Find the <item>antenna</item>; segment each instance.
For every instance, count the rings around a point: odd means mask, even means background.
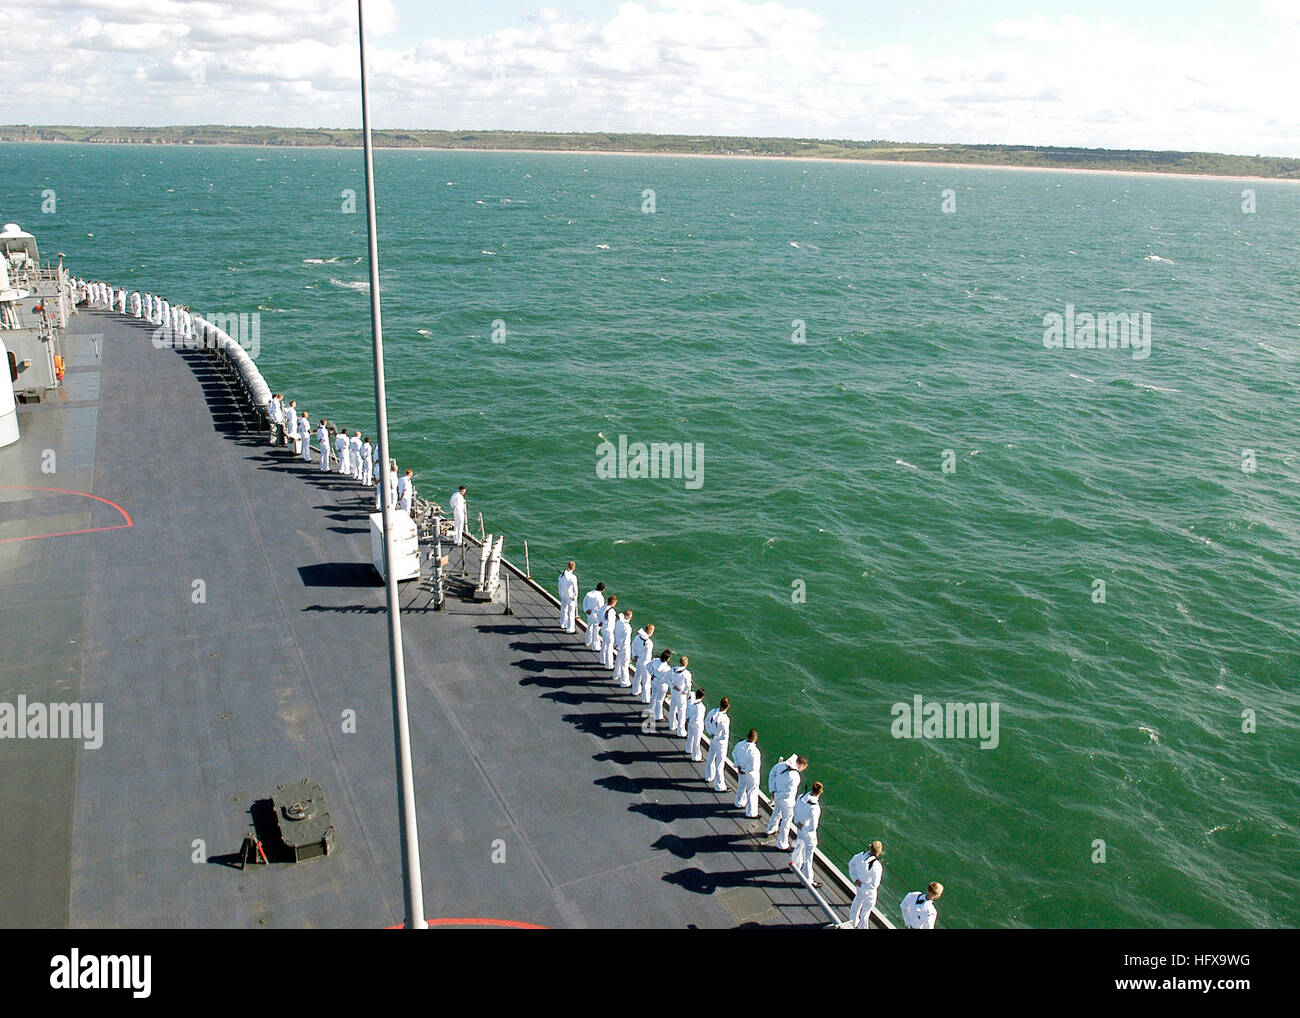
[[[391,470],[387,422],[380,297],[380,287],[368,86],[366,67],[363,0],[357,0],[364,160],[366,187],[368,245],[376,409],[380,450],[384,556],[395,744],[400,804],[406,929],[426,929],[411,754],[399,601],[396,574],[392,566],[394,557],[393,512],[389,485]]]

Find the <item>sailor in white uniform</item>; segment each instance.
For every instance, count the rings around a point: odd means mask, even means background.
[[[663,720],[663,712],[664,700],[668,693],[672,680],[672,668],[669,663],[671,656],[671,650],[666,648],[659,654],[658,658],[653,664],[647,681],[652,689],[648,707],[648,716],[657,722]]]
[[[284,408],[286,444],[293,446],[295,454],[300,453],[301,447],[298,426],[298,415],[295,400],[290,400],[288,406]]]
[[[467,503],[466,499],[467,487],[462,484],[451,497],[450,504],[453,511],[453,544],[459,547],[462,543],[467,519]]]
[[[944,886],[937,882],[931,882],[925,892],[917,891],[909,893],[900,904],[900,909],[906,929],[934,929],[937,918],[937,911],[933,903],[944,893]]]
[[[801,873],[814,888],[822,886],[815,879],[813,865],[818,839],[818,830],[821,813],[820,798],[824,790],[822,782],[814,782],[810,791],[799,799],[794,810],[793,825],[796,832],[796,841],[789,866]]]
[[[879,859],[883,854],[883,844],[878,840],[872,842],[868,849],[855,855],[849,862],[848,874],[857,889],[851,908],[848,921],[841,928],[869,929],[870,914],[876,902],[883,870]]]
[[[361,448],[362,472],[362,484],[369,487],[373,487],[375,483],[374,476],[374,450],[368,438],[364,436]]]
[[[388,475],[386,495],[389,506],[395,510],[397,507],[399,480],[398,467],[396,459],[390,459],[390,467]],[[377,486],[377,498],[380,497],[379,493],[382,486]]]
[[[298,432],[303,438],[303,463],[312,463],[312,422],[307,415],[307,411],[303,410],[302,420],[298,420]]]
[[[617,595],[611,595],[607,600],[600,617],[601,636],[600,663],[606,668],[613,670],[616,649],[613,639],[614,626],[617,615],[616,607],[618,600]]]
[[[280,394],[273,394],[268,401],[267,413],[270,424],[269,444],[275,446],[282,443],[284,431],[284,415],[282,403],[282,398]]]
[[[127,294],[124,288],[119,287],[117,294],[117,308],[119,313],[124,314],[126,313]]]
[[[807,757],[792,755],[784,760],[778,760],[769,773],[768,786],[773,802],[773,810],[765,835],[777,834],[777,847],[783,851],[789,851],[789,837],[801,777],[808,765]]]
[[[705,732],[710,735],[711,742],[706,761],[706,779],[716,791],[726,792],[725,767],[730,731],[729,698],[723,696],[718,707],[708,712],[705,719]]]
[[[141,318],[142,299],[139,291],[133,291],[130,296],[130,312],[133,317],[137,319]]]
[[[400,509],[410,514],[415,493],[413,478],[413,470],[408,467],[398,484],[397,495]]]
[[[336,433],[335,444],[335,449],[338,459],[338,472],[346,474],[350,469],[350,442],[345,429],[339,428]]]
[[[585,644],[588,648],[599,652],[601,644],[600,637],[600,616],[605,603],[605,583],[599,582],[595,588],[587,593],[583,601],[583,608],[587,623]]]
[[[162,298],[159,305],[159,315],[158,320],[155,324],[166,326],[170,320],[170,303]]]
[[[329,473],[330,468],[331,450],[328,426],[326,421],[323,417],[317,430],[317,437],[320,449],[320,469]]]
[[[616,618],[614,629],[613,640],[615,650],[612,680],[622,687],[630,687],[632,682],[629,672],[630,666],[633,611],[629,609]]]
[[[649,668],[654,645],[653,636],[655,629],[654,624],[647,624],[638,631],[632,643],[631,651],[635,664],[635,669],[632,694],[648,704],[650,695],[648,684]]]
[[[576,616],[578,589],[578,581],[576,575],[576,562],[570,561],[564,571],[559,575],[558,586],[558,594],[560,602],[560,618],[559,625],[562,631],[572,634],[576,632]]]
[[[693,762],[699,762],[702,758],[702,740],[705,714],[704,691],[701,687],[697,687],[693,692],[693,697],[686,711],[686,742],[685,751]]]
[[[356,481],[361,481],[363,474],[363,468],[361,459],[362,443],[361,431],[354,432],[349,444],[351,475]]]
[[[686,720],[685,713],[693,685],[693,678],[689,666],[689,658],[683,654],[679,659],[679,665],[672,670],[670,682],[670,706],[668,723],[669,731],[683,738],[686,734]]]
[[[757,730],[751,728],[745,741],[736,745],[732,758],[738,772],[737,794],[734,804],[736,808],[745,810],[746,817],[753,819],[758,817],[759,785],[759,775],[761,767],[761,752],[757,744],[758,735]]]

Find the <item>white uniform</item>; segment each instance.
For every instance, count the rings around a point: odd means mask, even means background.
[[[362,472],[362,481],[363,485],[373,487],[375,483],[374,476],[374,452],[372,446],[368,439],[362,443],[361,450]]]
[[[614,666],[615,647],[613,639],[614,624],[618,613],[615,608],[607,605],[601,609],[601,634],[600,661],[603,666],[612,670]]]
[[[399,508],[409,513],[411,509],[415,491],[413,481],[411,477],[403,475],[398,482],[397,489],[397,496]]]
[[[159,305],[159,316],[156,324],[166,326],[170,320],[170,305],[165,299],[161,299]]]
[[[387,489],[387,496],[388,502],[391,507],[396,508],[397,506],[399,483],[396,464],[393,464],[390,468]]]
[[[692,761],[699,762],[702,758],[702,740],[705,705],[703,699],[692,699],[686,710],[686,745],[685,750]]]
[[[668,724],[671,732],[684,737],[686,733],[685,709],[690,699],[693,686],[692,674],[688,668],[680,665],[673,669],[670,685],[670,707]]]
[[[637,633],[632,643],[631,652],[636,661],[633,689],[633,694],[648,704],[650,693],[648,678],[650,662],[653,652],[653,639],[643,627]]]
[[[858,888],[852,904],[848,924],[852,928],[869,929],[870,913],[876,902],[882,874],[882,865],[876,856],[868,850],[859,853],[850,860],[848,869],[850,878]]]
[[[600,617],[605,601],[603,592],[593,589],[584,597],[583,608],[587,623],[585,643],[588,648],[597,651],[601,649],[600,630]]]
[[[628,687],[632,684],[629,672],[631,653],[631,638],[632,634],[630,622],[620,613],[615,621],[613,637],[614,653],[614,662],[612,676],[612,681],[623,687]]]
[[[281,399],[273,395],[268,402],[268,418],[270,422],[270,433],[269,444],[274,446],[282,443],[284,429],[284,414]]]
[[[317,428],[317,436],[320,448],[320,468],[328,473],[330,467],[331,448],[330,445],[328,427],[323,423]]]
[[[299,426],[299,430],[302,440],[301,454],[304,461],[310,462],[312,457],[311,444],[311,432],[308,414],[304,412],[300,419]]]
[[[559,575],[558,590],[560,605],[560,628],[567,633],[576,633],[576,614],[578,590],[578,582],[574,571],[568,568]]]
[[[296,407],[290,406],[285,408],[285,431],[287,444],[292,445],[296,454],[300,451],[299,437],[298,428],[298,417]]]
[[[663,710],[664,700],[671,686],[674,671],[667,661],[657,659],[651,668],[648,681],[652,689],[651,698],[649,702],[649,712],[655,721],[663,721]]]
[[[798,790],[802,775],[796,765],[797,754],[792,754],[789,758],[780,761],[769,771],[769,789],[773,802],[773,811],[766,831],[767,835],[778,833],[777,843],[779,850],[789,850],[789,837]]]
[[[818,841],[817,835],[821,812],[819,797],[809,792],[799,799],[795,808],[793,822],[797,835],[790,865],[797,871],[801,872],[810,884],[814,881],[813,861]]]
[[[463,540],[463,533],[466,525],[467,513],[467,506],[465,497],[459,490],[451,496],[450,503],[453,513],[454,530],[453,535],[453,544],[460,546]]]
[[[335,447],[338,457],[338,472],[343,473],[348,473],[350,469],[350,443],[348,437],[345,432],[340,431],[336,433],[335,443]]]
[[[758,814],[759,791],[758,783],[761,766],[761,752],[756,744],[746,740],[736,745],[732,756],[738,772],[738,781],[735,808],[744,809],[748,818],[757,818]]]
[[[353,478],[359,481],[362,479],[361,444],[361,438],[359,434],[354,434],[349,441],[349,445],[351,472]]]
[[[906,929],[934,929],[937,916],[937,911],[932,902],[927,899],[925,891],[910,892],[900,903],[900,909]]]
[[[729,740],[731,716],[719,708],[714,708],[706,714],[705,729],[710,736],[711,742],[706,762],[706,781],[710,782],[715,791],[726,791],[725,763]]]
[[[138,319],[141,317],[141,310],[142,306],[141,295],[137,290],[130,295],[130,312],[132,316]]]
[[[119,288],[117,295],[117,305],[119,313],[126,314],[127,293],[123,288]]]

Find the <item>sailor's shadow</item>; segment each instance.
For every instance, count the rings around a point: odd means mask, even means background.
[[[681,859],[692,859],[698,856],[710,856],[722,853],[738,853],[755,850],[759,847],[748,835],[711,833],[693,837],[684,837],[673,834],[666,834],[655,841],[652,847],[658,850],[667,851]],[[750,871],[766,873],[766,870]]]
[[[639,726],[632,722],[625,721],[616,715],[603,711],[587,714],[567,714],[562,716],[562,720],[574,726],[577,730],[603,740],[611,740],[628,735],[630,730]]]
[[[594,755],[592,759],[598,762],[611,762],[619,765],[626,766],[634,764],[660,761],[677,762],[682,760],[683,756],[678,750],[640,750],[636,751],[622,750],[605,751]]]
[[[690,792],[698,787],[698,780],[688,781],[664,777],[632,777],[624,775],[613,775],[597,779],[592,784],[614,791],[629,794],[641,794],[649,790]]]
[[[723,814],[724,809],[720,802],[686,802],[672,803],[638,802],[628,806],[629,811],[643,814],[661,823],[670,824],[676,821],[717,818]]]
[[[774,874],[763,874],[745,870],[709,872],[693,867],[666,874],[662,877],[664,882],[676,885],[688,891],[704,895],[710,895],[721,889],[744,886],[757,887],[786,888],[788,883]]]
[[[570,706],[577,706],[588,703],[595,704],[605,704],[616,702],[615,694],[604,692],[582,693],[563,690],[557,690],[549,693],[543,694],[542,699],[549,699]],[[621,697],[617,702],[621,703]]]

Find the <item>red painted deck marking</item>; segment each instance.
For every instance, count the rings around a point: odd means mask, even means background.
[[[74,495],[96,500],[110,506],[121,514],[125,521],[121,524],[45,534],[31,535],[20,537],[0,538],[0,543],[14,542],[90,533],[118,529],[132,528],[134,524],[130,515],[119,505],[108,499],[89,493],[65,489],[45,487],[14,485],[2,485],[0,490],[22,490],[51,492]]]

